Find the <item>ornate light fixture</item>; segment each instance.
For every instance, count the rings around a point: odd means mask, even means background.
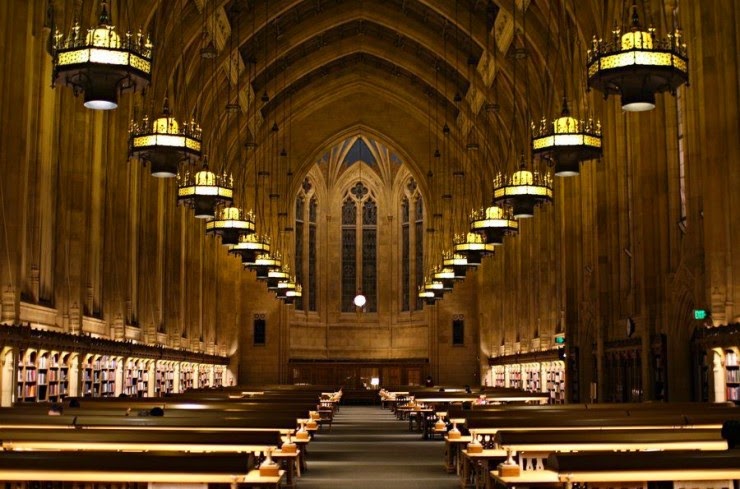
[[[118,92],[142,90],[147,87],[151,79],[152,47],[151,40],[140,31],[134,36],[128,31],[122,41],[111,22],[106,0],[102,0],[98,27],[87,29],[87,34],[83,37],[79,24],[76,20],[66,40],[58,30],[54,36],[52,51],[53,75],[53,83],[59,80],[64,84],[72,87],[75,96],[84,91],[84,106],[90,109],[101,110],[109,110],[117,108]]]
[[[643,111],[652,110],[655,106],[655,94],[667,91],[674,93],[679,86],[688,82],[688,60],[686,44],[682,42],[682,31],[677,28],[663,40],[656,39],[655,28],[650,26],[646,32],[641,26],[636,3],[633,0],[630,29],[623,34],[619,25],[612,32],[612,39],[606,42],[594,36],[591,49],[587,51],[587,68],[588,86],[604,93],[605,97],[611,94],[620,94],[624,111]]]
[[[287,281],[290,279],[290,271],[288,265],[284,264],[281,268],[268,270],[267,275],[266,282],[268,290],[277,290],[279,287],[279,283]]]
[[[441,282],[443,285],[443,291],[449,291],[453,290],[454,283],[458,278],[453,268],[449,267],[435,267],[432,273],[433,280],[436,282]]]
[[[478,264],[469,262],[467,257],[463,254],[456,253],[448,251],[443,254],[443,266],[447,269],[452,269],[456,279],[464,279],[469,268],[476,267]]]
[[[419,288],[417,295],[418,298],[424,300],[426,304],[430,305],[435,303],[437,299],[436,294],[431,290],[427,290],[422,284]]]
[[[279,281],[274,289],[279,299],[285,299],[287,296],[287,292],[291,290],[295,290],[297,286],[295,278],[291,276]]]
[[[149,117],[145,115],[140,123],[132,121],[130,127],[129,152],[131,156],[136,156],[151,163],[151,174],[156,177],[165,178],[176,177],[179,163],[184,160],[190,160],[201,156],[202,147],[201,142],[202,132],[200,127],[194,120],[180,124],[175,117],[171,115],[168,98],[165,97],[162,113],[160,117],[151,122]]]
[[[194,173],[188,168],[183,169],[177,174],[178,190],[178,203],[183,202],[194,209],[194,216],[199,219],[210,219],[215,217],[215,208],[217,204],[230,205],[233,199],[233,178],[225,173],[218,175],[208,169],[206,162],[200,171]]]
[[[497,205],[492,205],[486,208],[475,211],[471,216],[471,231],[483,234],[487,243],[495,245],[502,245],[504,236],[517,233],[519,226],[518,221],[513,218],[511,206],[502,207]]]
[[[232,206],[218,208],[216,211],[216,217],[206,222],[206,234],[215,234],[221,236],[221,245],[234,245],[238,244],[239,238],[242,235],[255,233],[254,215],[252,211],[245,213],[240,208]]]
[[[494,253],[496,246],[492,243],[487,243],[480,234],[472,232],[461,234],[456,234],[453,240],[455,253],[466,257],[468,265],[479,265],[483,257]]]
[[[553,120],[552,125],[547,124],[546,118],[542,118],[538,127],[532,122],[532,153],[548,155],[555,163],[554,175],[563,177],[579,175],[579,163],[583,161],[599,158],[602,154],[602,144],[601,125],[598,120],[594,123],[593,119],[584,120],[580,121],[571,116],[566,97],[564,98],[561,116]]]
[[[288,287],[282,288],[278,290],[278,298],[282,299],[285,303],[289,304],[293,303],[296,298],[302,297],[302,285],[295,282],[295,278],[291,278],[293,287]]]
[[[429,304],[433,304],[437,300],[442,299],[444,291],[444,285],[439,281],[428,278],[425,281],[424,285],[421,286],[417,295],[420,298],[425,300]]]
[[[274,255],[268,253],[258,254],[253,262],[244,262],[244,267],[255,271],[257,279],[267,279],[269,270],[280,269],[282,265],[280,256],[276,254]]]
[[[553,198],[552,176],[546,170],[530,172],[522,161],[520,168],[508,178],[500,172],[494,179],[494,190],[493,203],[505,203],[511,204],[513,208],[513,215],[516,219],[534,217],[534,207],[545,202],[551,202]]]
[[[259,255],[269,254],[270,250],[270,241],[268,236],[255,234],[241,235],[237,244],[230,246],[228,252],[240,256],[244,265],[253,264]]]

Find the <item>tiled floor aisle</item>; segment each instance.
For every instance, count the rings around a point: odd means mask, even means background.
[[[328,489],[335,488],[358,489],[453,489],[459,487],[457,476],[446,473],[443,467],[444,441],[422,440],[419,433],[408,431],[408,423],[396,420],[392,413],[377,406],[366,407],[342,406],[340,411],[335,417],[331,431],[324,429],[318,434],[318,438],[310,444],[308,461],[309,469],[297,482],[298,489]]]

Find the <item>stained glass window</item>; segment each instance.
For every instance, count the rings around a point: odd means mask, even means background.
[[[303,231],[304,207],[304,200],[303,196],[299,196],[296,200],[295,217],[295,274],[297,283],[302,284],[304,276],[303,269],[304,264],[303,259],[304,240]],[[301,298],[296,298],[295,303],[295,310],[303,310],[303,302]]]
[[[418,196],[415,202],[416,213],[415,231],[414,235],[415,243],[415,285],[414,290],[423,284],[424,275],[423,262],[423,258],[424,250],[423,246],[424,242],[423,227],[423,204],[421,196]],[[419,310],[423,309],[423,304],[417,295],[416,304],[416,309]]]
[[[680,212],[679,227],[684,234],[686,232],[687,224],[687,209],[686,190],[685,151],[684,128],[684,114],[682,88],[676,92],[677,114],[677,145],[679,169],[679,194]]]
[[[409,223],[409,202],[408,197],[404,196],[401,203],[402,245],[401,259],[402,265],[402,311],[410,311],[410,296],[411,292],[410,273],[410,246]]]
[[[354,308],[353,300],[356,293],[357,280],[356,245],[356,239],[357,205],[351,198],[347,198],[342,207],[342,285],[341,310],[345,312],[352,312]]]
[[[377,245],[376,241],[377,235],[377,206],[373,200],[367,199],[363,205],[362,257],[362,290],[367,299],[366,311],[371,312],[377,312],[377,259],[376,255]]]
[[[315,196],[311,198],[309,205],[309,217],[308,258],[308,305],[309,311],[317,311],[316,303],[317,293],[316,266],[316,258],[317,252],[316,248],[317,226],[317,212],[318,204]]]

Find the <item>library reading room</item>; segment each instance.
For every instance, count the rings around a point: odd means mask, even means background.
[[[734,0],[0,0],[0,489],[740,489],[740,2]]]

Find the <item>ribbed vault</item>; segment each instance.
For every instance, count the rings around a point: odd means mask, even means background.
[[[120,13],[150,27],[158,48],[158,61],[147,103],[154,106],[167,92],[178,111],[196,114],[203,126],[206,151],[221,166],[239,175],[246,194],[252,196],[258,170],[270,165],[272,186],[293,187],[313,163],[312,158],[321,143],[360,124],[389,137],[416,163],[414,173],[421,179],[436,174],[444,177],[459,169],[474,178],[474,190],[458,196],[465,209],[485,205],[492,176],[525,148],[530,120],[556,113],[562,93],[578,94],[577,109],[584,104],[578,67],[591,35],[600,33],[604,18],[620,7],[617,2],[494,0],[179,0],[170,2],[144,1]],[[432,197],[446,192],[433,181],[422,182]],[[215,48],[215,58],[207,59],[200,54],[211,43]],[[442,161],[435,161],[434,150],[445,147]],[[280,159],[271,153],[285,149],[289,156]],[[227,104],[240,107],[238,113],[226,110]],[[471,147],[481,148],[473,156],[467,152]]]

